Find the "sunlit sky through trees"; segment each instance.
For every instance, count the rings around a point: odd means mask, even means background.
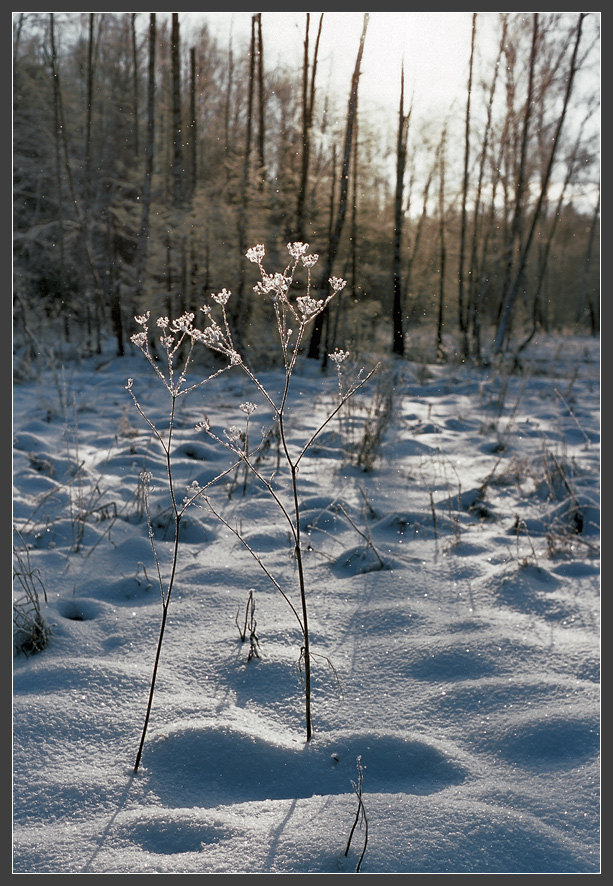
[[[404,62],[407,105],[411,98],[425,111],[429,105],[444,114],[454,99],[465,90],[470,48],[472,13],[370,12],[360,83],[360,97],[367,107],[395,110],[399,102],[401,69]],[[345,103],[356,58],[364,17],[364,12],[325,12],[319,52],[318,81],[320,89],[336,95]],[[262,17],[265,63],[268,68],[276,64],[301,70],[306,26],[306,13],[264,12]],[[249,39],[252,13],[241,12],[181,13],[185,29],[196,23],[206,22],[215,36],[228,44],[231,37],[237,48]],[[310,14],[310,43],[312,52],[321,13],[314,12]],[[483,27],[493,34],[496,14],[485,14]]]
[[[370,12],[361,69],[359,103],[362,114],[366,113],[372,128],[387,135],[388,145],[394,142],[400,95],[401,72],[404,67],[406,113],[410,107],[413,131],[424,125],[438,135],[445,120],[455,119],[460,125],[466,108],[473,12]],[[340,124],[344,117],[364,19],[364,12],[325,12],[319,50],[316,87],[319,99],[326,95],[335,122]],[[262,27],[265,71],[278,67],[302,71],[307,12],[263,12]],[[574,87],[574,100],[566,126],[567,136],[574,125],[586,126],[598,138],[600,119],[598,112],[586,123],[584,109],[587,105],[579,96],[598,96],[600,88],[599,39],[600,13],[588,14],[584,25],[583,50],[591,60],[580,72]],[[483,88],[491,82],[500,39],[500,14],[496,12],[478,12],[476,18],[472,119],[474,126],[480,127],[476,118],[484,112]],[[236,54],[249,50],[252,12],[180,13],[182,33],[186,37],[205,23],[220,45],[231,46]],[[310,16],[309,49],[312,58],[321,12],[311,12]],[[559,27],[569,33],[579,13],[559,13]],[[449,146],[451,161],[460,162],[462,145],[455,152],[453,139]],[[590,192],[586,206],[591,206],[595,195]],[[503,101],[503,91],[498,91],[498,100]]]

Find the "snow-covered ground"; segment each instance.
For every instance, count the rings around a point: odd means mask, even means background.
[[[525,354],[521,372],[415,362],[384,366],[318,440],[299,471],[314,672],[312,741],[305,741],[299,626],[287,602],[233,532],[203,507],[187,510],[154,700],[140,768],[133,771],[144,719],[162,610],[144,506],[141,471],[152,472],[151,521],[162,574],[167,577],[172,542],[163,454],[133,404],[125,383],[132,376],[140,402],[161,429],[168,420],[168,397],[140,352],[46,365],[14,385],[14,514],[18,612],[23,612],[23,580],[36,585],[50,638],[41,652],[13,657],[14,873],[255,873],[354,872],[361,858],[362,873],[598,872],[600,868],[600,554],[600,342],[585,336],[535,340]],[[179,488],[208,481],[228,464],[228,453],[195,428],[204,411],[218,433],[245,420],[238,405],[255,394],[249,380],[236,368],[180,401],[176,422],[175,472]],[[276,503],[260,484],[238,472],[211,489],[211,502],[244,537],[298,608],[295,558]],[[292,440],[303,441],[335,398],[337,376],[304,359],[295,370],[288,421]],[[391,402],[392,413],[369,471],[351,463],[366,420],[375,421]],[[257,656],[240,639],[250,591],[255,605]],[[277,469],[275,436],[260,463],[267,478]],[[347,845],[362,794],[364,813]],[[283,497],[288,489],[281,470],[274,478]],[[273,389],[279,381],[271,369],[262,378]]]

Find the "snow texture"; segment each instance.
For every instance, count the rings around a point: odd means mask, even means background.
[[[163,454],[125,391],[130,376],[142,406],[162,429],[169,420],[163,388],[139,352],[49,366],[14,382],[13,503],[17,568],[37,582],[47,646],[36,652],[22,630],[15,630],[13,723],[13,872],[18,873],[353,873],[366,843],[362,873],[597,873],[600,869],[600,517],[600,360],[597,339],[570,337],[538,340],[522,356],[522,368],[396,363],[392,413],[367,472],[354,462],[376,386],[374,378],[315,443],[299,472],[314,673],[312,741],[305,742],[299,627],[286,601],[237,538],[205,508],[190,507],[186,516],[152,712],[140,769],[132,772],[146,708],[162,606],[142,498],[141,471],[151,471],[151,528],[165,578],[172,542]],[[179,402],[174,453],[177,487],[207,482],[228,465],[228,454],[195,427],[205,412],[216,432],[245,422],[238,405],[258,393],[238,367]],[[296,606],[298,585],[288,533],[275,504],[258,482],[239,473],[212,487],[211,501],[257,552]],[[301,359],[293,379],[289,423],[295,445],[306,440],[337,394],[337,376]],[[258,656],[239,637],[250,590],[255,604]],[[260,467],[288,494],[272,434]],[[273,416],[260,409],[251,419],[250,434],[274,426]],[[345,851],[358,809],[359,773],[364,812]],[[276,390],[283,380],[268,369],[263,381]],[[13,601],[23,608],[22,585],[15,581]]]

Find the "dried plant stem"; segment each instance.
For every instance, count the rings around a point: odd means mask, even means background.
[[[128,380],[128,388],[139,412],[154,434],[163,449],[175,528],[170,576],[165,587],[154,540],[145,488],[145,498],[149,532],[158,574],[163,610],[144,726],[134,771],[138,769],[150,715],[170,599],[177,570],[181,519],[187,507],[198,499],[204,501],[214,515],[236,535],[280,592],[292,610],[299,624],[302,638],[299,662],[304,663],[306,740],[310,742],[313,732],[311,709],[311,653],[298,486],[299,465],[308,448],[353,394],[371,378],[379,366],[364,375],[361,370],[349,386],[345,388],[341,366],[348,354],[337,349],[330,357],[337,367],[339,390],[338,403],[298,452],[292,456],[289,446],[285,418],[291,380],[306,330],[310,322],[324,310],[331,298],[345,286],[345,281],[335,277],[328,278],[333,292],[321,301],[311,297],[311,269],[318,259],[318,255],[307,255],[308,244],[295,242],[287,245],[292,259],[282,274],[268,274],[263,267],[264,247],[259,245],[248,250],[246,257],[258,265],[262,278],[254,288],[256,294],[272,298],[285,370],[285,379],[280,401],[275,399],[246,364],[234,345],[225,306],[231,294],[226,288],[211,297],[221,311],[221,323],[214,318],[211,307],[205,304],[202,309],[209,322],[203,331],[193,325],[194,313],[187,312],[173,322],[167,317],[158,317],[157,324],[161,331],[160,342],[167,355],[167,371],[166,375],[151,355],[149,340],[149,312],[135,319],[144,329],[130,339],[143,353],[166,388],[171,398],[169,429],[166,440],[142,409],[133,392],[133,379]],[[289,487],[284,491],[292,505],[283,502],[283,496],[259,470],[257,455],[264,446],[264,440],[253,452],[249,452],[249,417],[257,407],[251,402],[242,403],[239,408],[248,416],[244,433],[234,426],[225,432],[225,440],[213,432],[207,417],[196,426],[234,454],[235,463],[203,488],[194,480],[182,506],[178,505],[175,494],[171,458],[176,403],[178,396],[197,388],[229,368],[238,366],[243,370],[272,410],[274,420],[278,422],[280,446],[289,474]],[[238,470],[241,463],[246,469],[242,488],[245,493],[247,472],[252,471],[277,504],[289,527],[293,543],[298,576],[300,604],[296,607],[255,551],[251,549],[238,528],[231,526],[212,504],[206,494],[207,489],[224,476]],[[208,378],[185,388],[187,371],[195,341],[226,358],[228,364]],[[289,298],[295,272],[299,264],[307,270],[306,295]],[[186,340],[189,344],[180,375],[175,372],[174,361]]]
[[[345,851],[345,857],[347,857],[350,847],[354,832],[358,824],[363,822],[364,826],[364,841],[362,850],[356,868],[356,874],[360,871],[361,865],[366,851],[368,839],[368,821],[362,797],[362,792],[363,770],[361,764],[361,758],[359,755],[357,759],[358,777],[357,785],[352,779],[352,785],[358,801],[358,806],[355,817],[349,836]]]
[[[150,541],[156,568],[162,603],[162,614],[143,727],[134,766],[134,773],[138,772],[151,714],[169,607],[177,570],[179,554],[181,521],[187,507],[192,504],[195,498],[235,468],[235,465],[222,472],[196,493],[186,497],[181,506],[177,501],[173,471],[172,457],[176,407],[179,396],[203,384],[219,374],[221,370],[199,383],[188,388],[183,388],[193,345],[191,346],[178,379],[175,380],[174,359],[185,337],[181,336],[173,348],[168,347],[168,377],[164,375],[151,357],[147,345],[143,346],[145,354],[164,384],[170,396],[168,435],[164,437],[155,424],[144,411],[134,392],[132,378],[128,383],[127,388],[132,397],[137,410],[154,434],[164,452],[168,488],[170,497],[174,524],[174,536],[169,577],[165,583],[155,541],[149,502],[149,484],[151,477],[146,471],[142,475],[144,504]]]

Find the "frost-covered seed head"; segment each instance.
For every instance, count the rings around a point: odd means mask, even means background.
[[[135,316],[135,321],[139,324],[143,326],[147,326],[150,316],[150,311],[148,311],[144,314]]]
[[[133,344],[142,349],[146,347],[147,341],[147,334],[144,332],[140,332],[131,336],[131,340]]]
[[[214,301],[221,305],[225,305],[230,297],[231,296],[231,292],[224,288],[217,294],[212,294],[211,296]]]
[[[230,440],[231,443],[236,444],[240,443],[244,438],[243,431],[239,427],[235,426],[231,426],[228,430],[224,432],[226,437]]]
[[[279,296],[283,297],[289,289],[291,280],[284,275],[278,272],[270,275],[263,272],[262,278],[254,287],[255,294],[269,294],[273,293],[273,298]]]
[[[250,262],[259,264],[265,255],[265,248],[263,244],[257,244],[257,245],[248,249],[246,256]]]
[[[341,278],[334,277],[329,278],[329,282],[332,288],[336,292],[340,291],[346,286],[346,281]]]
[[[273,275],[273,288],[281,294],[286,293],[289,289],[290,284],[291,280],[281,273],[277,272]]]
[[[339,366],[349,355],[349,351],[343,351],[337,348],[333,354],[329,354],[329,358],[335,363]]]
[[[323,305],[322,301],[313,299],[309,296],[302,296],[297,298],[297,304],[300,310],[305,317],[307,319],[313,316],[319,312]]]
[[[296,259],[305,254],[309,248],[309,244],[297,241],[298,242],[288,243],[287,248],[291,256]]]
[[[221,329],[217,324],[213,324],[205,329],[202,333],[202,339],[203,343],[212,348],[216,348],[220,345],[222,337]]]
[[[253,414],[256,410],[256,405],[251,402],[247,401],[240,404],[240,408],[245,414],[249,415]]]
[[[318,254],[310,254],[308,255],[303,255],[301,260],[305,267],[309,268],[315,265],[318,260],[319,256]]]
[[[180,317],[172,323],[172,330],[176,332],[177,331],[189,332],[191,331],[194,318],[195,315],[191,312],[186,312]]]
[[[274,283],[272,275],[263,274],[262,279],[258,281],[254,289],[257,292],[261,294],[269,292],[274,289]]]

